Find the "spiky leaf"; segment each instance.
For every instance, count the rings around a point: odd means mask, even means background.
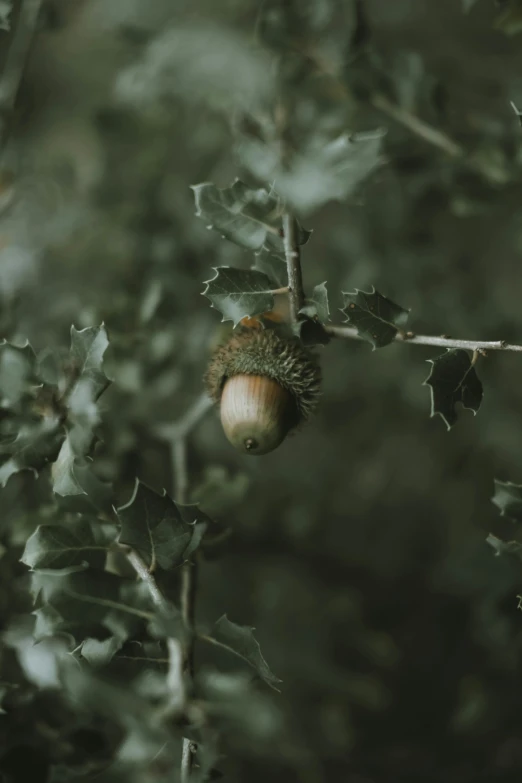
[[[111,486],[103,482],[93,473],[90,463],[76,453],[69,433],[63,443],[57,458],[52,467],[53,491],[58,495],[67,499],[67,507],[71,510],[82,511],[94,508],[101,511],[109,512],[112,508],[112,500],[113,496]]]
[[[398,332],[406,323],[409,312],[381,294],[372,286],[372,292],[367,292],[357,289],[352,293],[343,293],[344,299],[344,307],[342,311],[346,316],[346,322],[354,326],[361,337],[371,343],[374,349],[386,346],[393,341]]]
[[[196,206],[196,215],[207,221],[210,228],[215,229],[224,237],[249,250],[258,250],[265,244],[268,233],[279,236],[279,228],[283,208],[277,195],[262,188],[252,189],[237,179],[229,188],[220,189],[211,183],[204,183],[193,186]]]
[[[78,381],[88,382],[94,400],[106,389],[110,382],[103,369],[103,358],[109,343],[105,328],[102,324],[100,327],[88,327],[78,331],[73,325],[71,329],[71,346],[70,351],[72,363],[72,369]]]
[[[465,350],[457,349],[452,349],[433,359],[428,360],[432,365],[431,372],[424,383],[431,387],[432,408],[431,416],[440,415],[443,419],[448,429],[455,424],[457,417],[456,404],[460,403],[466,408],[471,410],[476,414],[480,407],[483,395],[482,383],[478,377],[469,355]]]
[[[184,562],[200,542],[202,533],[201,526],[196,525],[197,511],[193,511],[189,522],[181,508],[164,492],[160,495],[136,479],[133,495],[128,503],[116,510],[121,524],[120,543],[130,547],[140,554],[151,572],[158,566],[164,569],[172,569]]]
[[[259,315],[272,310],[274,305],[273,284],[267,275],[255,270],[243,270],[230,267],[218,267],[214,278],[206,282],[206,288],[203,293],[212,302],[212,306],[219,310],[223,317],[223,321],[232,320],[235,327],[244,317]]]
[[[221,647],[227,649],[247,662],[268,685],[278,691],[277,685],[281,682],[271,671],[261,652],[260,646],[253,634],[253,628],[239,625],[229,620],[225,613],[215,624],[208,639]]]
[[[494,495],[492,501],[498,508],[502,516],[505,516],[515,522],[522,522],[522,486],[511,482],[505,482],[495,479],[494,483],[495,489]]]

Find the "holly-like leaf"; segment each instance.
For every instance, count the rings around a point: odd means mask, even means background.
[[[284,154],[279,143],[266,143],[254,137],[244,137],[237,148],[242,162],[257,177],[265,181],[273,182],[277,192],[294,210],[303,213],[316,209],[328,201],[346,199],[381,162],[381,145],[385,133],[381,128],[371,132],[350,135],[344,134],[333,140],[314,135],[289,157],[285,149]]]
[[[164,492],[160,495],[136,479],[133,495],[128,503],[116,510],[121,524],[120,543],[130,547],[138,552],[144,560],[149,570],[153,571],[157,566],[165,570],[174,568],[182,564],[194,550],[201,539],[202,529],[196,523],[196,515],[188,522],[182,509],[188,507],[180,507]]]
[[[324,282],[314,287],[311,298],[307,298],[305,306],[299,312],[311,319],[317,320],[323,323],[329,320],[330,314],[327,289],[326,288],[326,282]]]
[[[374,349],[386,346],[393,341],[399,330],[403,328],[409,315],[409,311],[396,304],[378,292],[373,286],[371,292],[365,292],[357,289],[352,293],[343,293],[344,299],[344,307],[342,311],[346,316],[346,322],[356,327],[358,334],[373,345]]]
[[[34,392],[38,382],[36,374],[36,355],[28,342],[21,346],[11,344],[4,340],[0,342],[0,400],[2,407],[7,408],[15,406],[26,396],[34,396]]]
[[[39,471],[56,452],[63,436],[60,430],[60,422],[58,416],[50,415],[37,419],[33,417],[28,420],[18,417],[0,424],[0,459],[7,457],[0,467],[0,486],[4,487],[11,476],[23,470],[31,470],[36,477]]]
[[[71,329],[71,345],[70,352],[72,364],[72,370],[75,374],[77,381],[88,382],[93,398],[97,399],[110,383],[103,369],[103,357],[109,343],[106,331],[103,324],[99,327],[88,327],[78,331],[73,325]]]
[[[245,317],[259,315],[272,310],[274,305],[273,285],[270,279],[264,273],[254,270],[243,270],[230,267],[218,267],[214,278],[206,282],[206,288],[203,293],[212,302],[212,306],[221,312],[223,321],[232,320],[235,326]]]
[[[52,467],[53,490],[56,494],[68,499],[67,506],[69,510],[82,511],[94,509],[101,511],[109,512],[112,508],[113,495],[111,486],[98,479],[92,470],[90,463],[76,454],[69,433],[63,443],[57,458]]]
[[[432,363],[432,369],[424,384],[431,387],[432,408],[431,416],[440,415],[446,424],[448,431],[457,419],[456,404],[461,403],[463,407],[471,410],[476,414],[480,407],[483,395],[483,388],[469,355],[465,350],[457,349],[452,349],[437,357],[428,361]]]
[[[259,250],[266,243],[268,233],[278,237],[283,207],[277,195],[262,188],[252,189],[237,179],[229,188],[220,189],[211,183],[204,183],[193,186],[196,206],[196,215],[207,221],[208,227],[216,230],[224,237],[249,250]]]
[[[260,646],[253,634],[254,629],[247,626],[241,626],[230,621],[225,613],[215,624],[209,636],[205,639],[227,649],[247,662],[268,685],[278,691],[277,685],[281,682],[271,671],[261,652]]]
[[[486,541],[494,550],[495,557],[506,554],[516,555],[521,558],[522,550],[522,544],[516,541],[504,541],[492,534],[489,534]]]
[[[32,569],[58,569],[67,568],[85,563],[102,568],[104,564],[107,546],[96,540],[90,523],[84,519],[80,519],[67,525],[40,525],[27,541],[21,561]]]
[[[495,489],[494,495],[492,501],[498,508],[502,516],[505,516],[515,522],[522,522],[522,485],[518,485],[511,482],[503,482],[495,479],[494,483]]]

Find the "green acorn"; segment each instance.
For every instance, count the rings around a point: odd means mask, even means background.
[[[228,439],[234,447],[245,454],[256,455],[266,454],[280,445],[288,433],[307,420],[315,410],[320,395],[321,373],[316,357],[296,339],[287,339],[280,336],[272,329],[262,330],[249,328],[236,331],[227,342],[215,350],[205,377],[206,385],[210,396],[219,405],[223,428]]]

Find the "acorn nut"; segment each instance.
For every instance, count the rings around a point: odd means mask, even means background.
[[[213,400],[219,404],[223,429],[230,443],[241,452],[252,455],[262,455],[274,450],[283,441],[287,434],[309,418],[316,408],[320,392],[320,369],[315,356],[305,349],[297,339],[283,339],[273,330],[242,329],[233,335],[227,343],[216,350],[211,360],[205,379],[208,391]]]

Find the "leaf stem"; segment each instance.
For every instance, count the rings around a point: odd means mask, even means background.
[[[194,626],[198,568],[195,559],[189,559],[181,566],[180,608],[184,625],[188,631],[182,653],[182,667],[185,678],[191,681],[194,675],[194,635],[192,631]],[[187,503],[189,481],[188,476],[187,444],[186,437],[190,428],[185,428],[183,433],[174,438],[171,443],[171,458],[174,475],[174,495],[177,502],[181,504]],[[184,736],[182,749],[181,768],[181,783],[187,783],[191,779],[197,745],[191,740]],[[190,420],[191,426],[195,426],[202,414],[208,409],[201,404],[201,415],[195,416],[186,415],[186,419]]]
[[[443,336],[417,335],[409,333],[402,333],[398,332],[394,339],[395,342],[399,342],[417,345],[440,347],[451,349],[461,349],[480,352],[487,351],[499,351],[522,352],[522,345],[514,344],[510,344],[503,340],[495,341],[482,341],[455,339]],[[326,333],[330,336],[345,339],[351,339],[360,340],[364,339],[357,332],[355,328],[347,326],[325,325],[323,327]]]
[[[297,223],[294,217],[288,213],[283,214],[283,230],[284,250],[288,276],[289,291],[290,316],[293,323],[299,322],[299,313],[305,303],[305,298],[303,286],[301,265],[300,260],[300,248],[298,238],[298,228]]]

